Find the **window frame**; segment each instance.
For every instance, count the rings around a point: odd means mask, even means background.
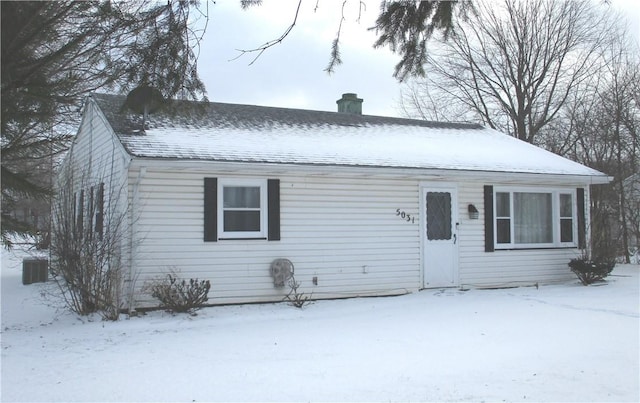
[[[267,239],[268,223],[268,200],[267,179],[249,179],[219,178],[217,182],[217,227],[218,239]],[[260,204],[259,208],[260,216],[259,222],[260,226],[260,231],[224,231],[224,191],[225,187],[258,187],[260,190]]]
[[[572,248],[578,247],[578,202],[576,189],[567,188],[537,187],[494,186],[493,191],[493,244],[495,250],[526,249]],[[551,194],[552,234],[552,242],[548,243],[515,243],[515,218],[514,193],[524,193]],[[503,216],[498,216],[498,211],[497,207],[498,199],[498,193],[509,193],[509,224],[510,238],[508,243],[498,243],[498,220],[502,220],[507,219]],[[561,225],[562,219],[568,219],[568,216],[561,216],[561,206],[560,201],[561,195],[571,195],[571,200],[572,240],[568,242],[561,242]]]

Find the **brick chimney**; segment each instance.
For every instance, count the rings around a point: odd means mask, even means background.
[[[338,112],[343,113],[362,115],[362,107],[363,99],[358,98],[356,93],[344,93],[341,99],[337,100],[336,102],[338,106]]]

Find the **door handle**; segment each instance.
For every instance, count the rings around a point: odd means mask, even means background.
[[[453,236],[453,240],[454,242],[452,243],[456,244],[457,242],[457,234],[454,233]]]

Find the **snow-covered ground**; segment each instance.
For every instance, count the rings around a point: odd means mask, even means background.
[[[563,285],[495,290],[430,290],[399,297],[355,299],[315,302],[301,310],[283,303],[205,308],[196,317],[155,312],[140,317],[111,322],[81,320],[59,308],[59,303],[47,296],[53,284],[21,285],[21,261],[24,252],[2,250],[2,311],[1,401],[486,401],[640,401],[640,317],[639,310],[640,266],[619,265],[605,285],[584,287],[576,280]]]

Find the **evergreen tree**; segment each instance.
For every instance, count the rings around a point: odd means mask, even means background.
[[[394,77],[401,81],[411,76],[424,76],[425,72],[423,67],[427,62],[427,42],[437,32],[441,33],[445,41],[454,30],[454,16],[456,9],[460,10],[460,15],[464,20],[469,12],[476,12],[471,1],[457,1],[435,0],[433,1],[382,1],[379,15],[373,28],[379,36],[374,45],[376,48],[387,46],[394,52],[401,56],[401,60],[395,67]]]
[[[198,0],[170,0],[164,3],[146,0],[135,2],[88,1],[16,2],[0,1],[1,23],[1,111],[2,241],[10,246],[10,235],[30,233],[33,229],[28,221],[17,219],[9,214],[19,200],[26,198],[46,198],[49,192],[49,182],[38,178],[35,167],[40,167],[66,147],[83,97],[99,88],[126,91],[141,85],[157,87],[165,97],[204,98],[205,88],[197,74],[195,49],[200,39],[190,25],[189,12],[198,8]]]

